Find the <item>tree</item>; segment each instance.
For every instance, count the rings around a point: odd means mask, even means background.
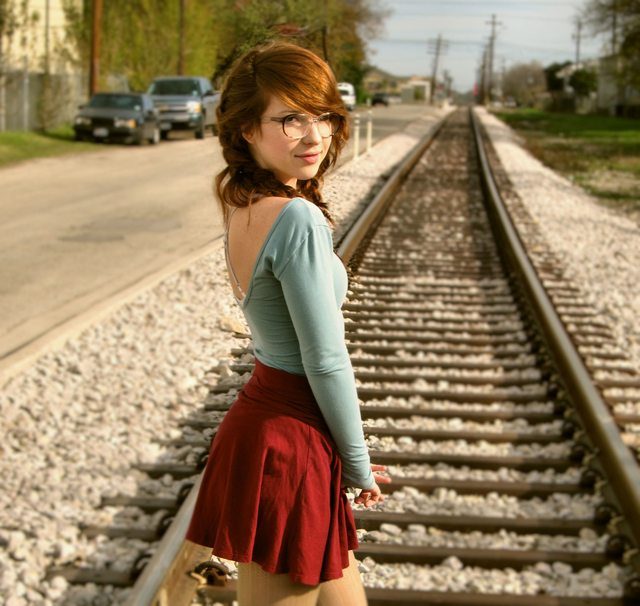
[[[562,63],[552,63],[544,69],[547,87],[547,90],[552,94],[564,92],[564,80],[558,77],[557,73],[568,65],[572,65],[570,61],[566,61]]]
[[[582,13],[583,19],[591,32],[598,35],[603,34],[610,36],[607,46],[608,54],[616,57],[615,66],[616,72],[615,76],[618,89],[618,102],[623,103],[624,90],[626,86],[632,86],[640,90],[640,0],[589,0]]]
[[[101,89],[107,86],[106,77],[111,74],[125,77],[133,90],[144,90],[155,76],[177,73],[180,50],[180,4],[174,1],[158,0],[110,0],[104,3],[101,69],[102,76]],[[186,42],[184,50],[185,73],[211,73],[216,60],[218,48],[217,15],[217,3],[212,0],[190,0],[186,5],[184,16],[184,38]],[[72,0],[65,0],[64,7],[67,20],[67,36],[73,41],[80,64],[84,67],[88,64],[91,24],[90,1],[86,0],[80,10]]]
[[[218,64],[214,75],[217,80],[225,74],[234,60],[245,51],[259,43],[276,38],[288,39],[315,52],[324,58],[332,67],[338,80],[348,81],[356,85],[360,84],[366,71],[364,65],[367,48],[366,40],[375,36],[380,30],[387,12],[378,6],[376,0],[266,0],[229,0],[227,4],[227,10],[220,16],[224,21],[222,32],[223,39],[229,39],[229,45],[223,42],[221,46],[232,49]]]
[[[597,90],[597,74],[595,70],[591,69],[578,69],[570,76],[569,83],[577,96],[586,97],[592,92]]]
[[[367,48],[366,39],[379,31],[387,13],[378,6],[378,0],[188,0],[185,4],[185,73],[197,73],[211,76],[216,86],[220,85],[223,76],[237,57],[256,44],[275,38],[286,39],[315,51],[329,62],[338,78],[358,84],[364,75],[363,66]],[[103,31],[102,74],[115,73],[126,75],[132,88],[144,88],[154,76],[178,72],[180,3],[166,0],[110,0],[104,4]],[[72,0],[65,0],[65,9],[69,23],[68,34],[74,41],[83,65],[87,64],[91,13],[86,9],[79,11]]]
[[[503,84],[503,94],[507,97],[512,96],[519,105],[529,106],[533,106],[536,102],[545,92],[547,88],[545,73],[540,63],[534,61],[527,64],[522,63],[514,65],[506,71]]]

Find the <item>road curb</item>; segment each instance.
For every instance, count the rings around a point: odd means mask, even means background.
[[[83,312],[61,323],[41,336],[36,338],[13,353],[8,355],[0,361],[0,388],[4,388],[11,379],[42,356],[61,347],[70,339],[77,336],[87,329],[94,325],[143,293],[152,289],[164,280],[188,267],[199,260],[216,251],[222,245],[222,236],[218,236],[215,240],[158,270],[139,279],[135,284],[127,286]]]

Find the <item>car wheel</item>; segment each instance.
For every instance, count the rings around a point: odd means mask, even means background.
[[[153,131],[152,137],[149,139],[149,143],[153,145],[155,145],[159,143],[161,137],[161,133],[159,128],[156,126]]]
[[[217,122],[216,124],[212,124],[211,129],[213,136],[218,136],[218,127]]]
[[[195,132],[195,135],[196,139],[204,139],[205,135],[205,128],[204,119],[197,128]]]
[[[169,131],[167,130],[162,130],[160,133],[160,139],[163,140],[167,140],[169,136]]]

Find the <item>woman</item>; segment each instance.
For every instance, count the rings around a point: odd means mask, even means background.
[[[368,507],[384,500],[377,482],[390,482],[381,465],[371,465],[364,438],[353,373],[344,340],[344,325],[340,308],[347,290],[347,273],[333,250],[328,210],[319,192],[323,173],[334,164],[348,137],[347,115],[330,68],[311,51],[286,43],[270,43],[247,52],[232,68],[225,84],[218,110],[219,140],[228,166],[217,176],[216,187],[226,225],[225,250],[233,291],[251,330],[255,356],[255,370],[226,415],[214,439],[187,538],[201,545],[211,546],[215,555],[238,562],[238,599],[241,606],[311,604],[357,606],[367,603],[353,551],[358,545],[352,511],[345,492],[346,485],[362,489],[355,501]]]

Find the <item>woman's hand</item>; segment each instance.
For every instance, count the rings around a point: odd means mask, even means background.
[[[388,466],[382,465],[372,465],[371,466],[375,483],[373,487],[368,489],[363,489],[353,501],[357,504],[364,504],[365,507],[368,507],[384,500],[384,496],[379,488],[378,483],[391,483],[391,478],[378,472],[386,471]]]

